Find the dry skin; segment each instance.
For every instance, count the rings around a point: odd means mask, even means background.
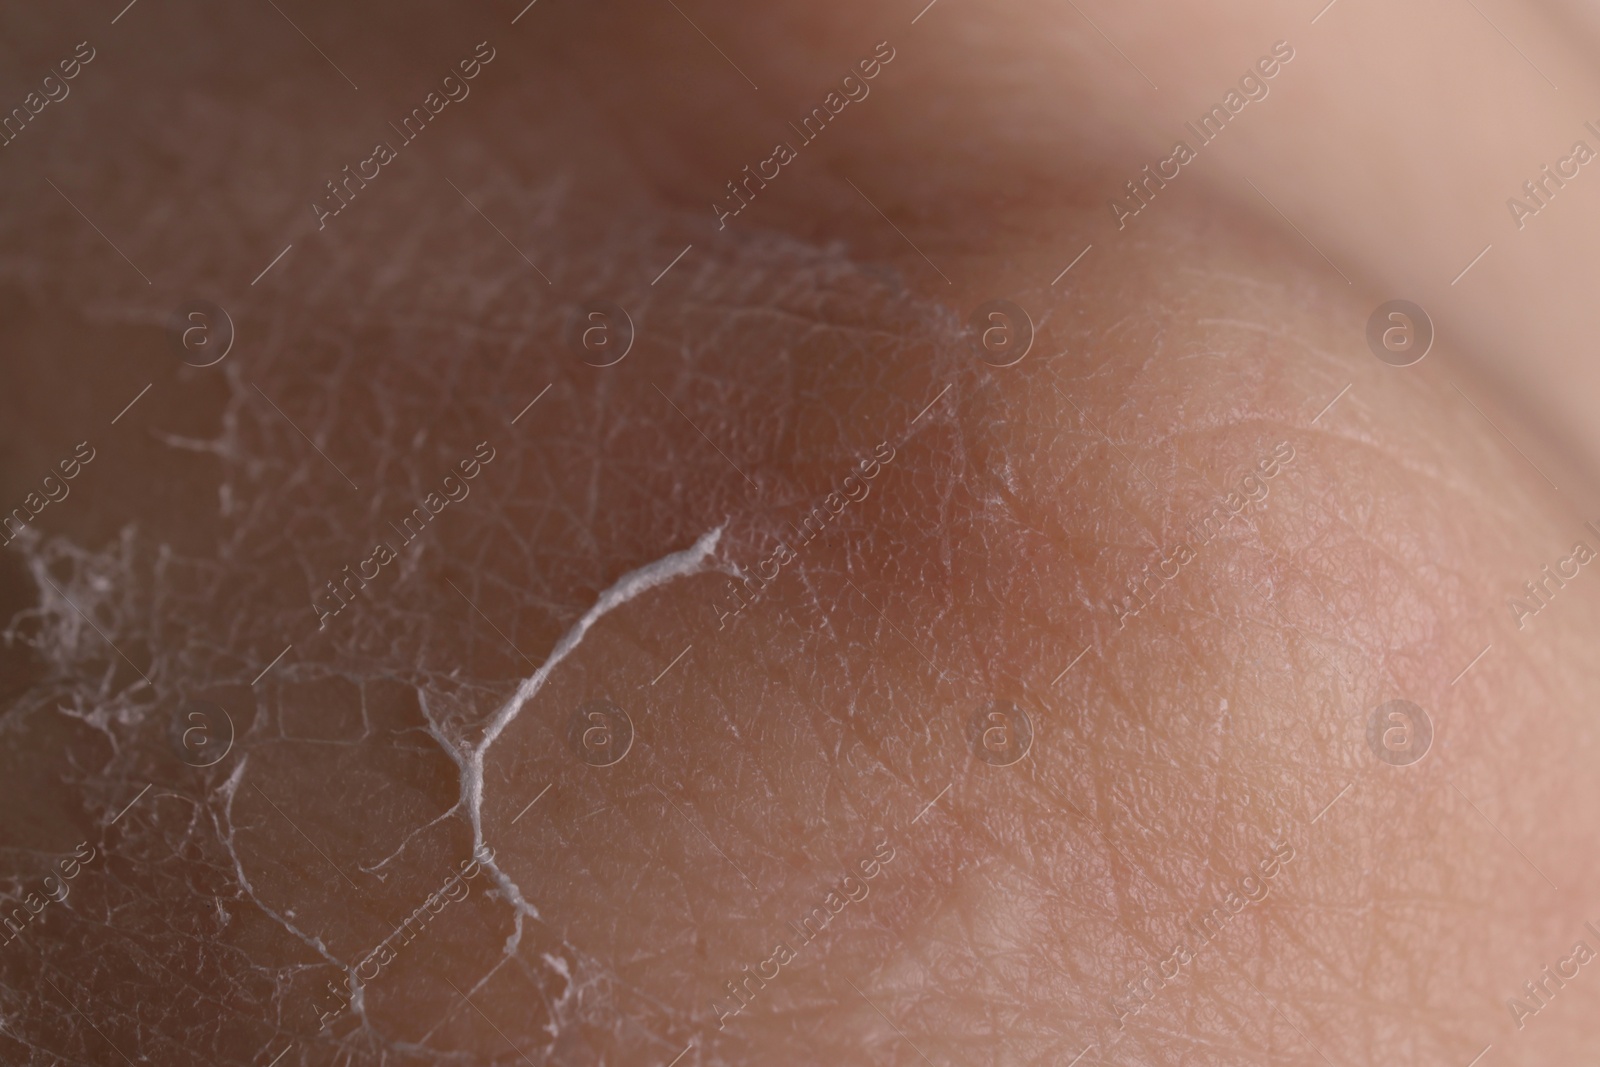
[[[645,10],[343,11],[272,11],[177,10],[146,0],[118,20],[86,5],[16,16],[15,98],[87,35],[98,54],[1,155],[0,341],[5,360],[0,507],[23,502],[86,441],[94,455],[0,555],[0,691],[0,911],[0,1062],[22,1064],[996,1064],[1460,1064],[1577,1064],[1600,1052],[1599,926],[1594,641],[1600,629],[1589,455],[1490,352],[1464,353],[1474,319],[1442,313],[1434,351],[1404,370],[1374,360],[1363,334],[1389,273],[1357,226],[1342,247],[1353,283],[1275,214],[1221,181],[1253,157],[1219,138],[1119,230],[1105,202],[1281,38],[1296,52],[1235,121],[1266,145],[1333,77],[1306,20],[1251,7],[1223,25],[1128,32],[1171,101],[1163,105],[1072,9],[836,11],[696,8]],[[326,187],[484,41],[495,57],[334,216]],[[198,297],[229,309],[236,346],[212,367],[183,367],[166,326],[170,309]],[[626,307],[637,336],[621,362],[592,367],[570,345],[590,301]],[[1021,305],[1037,330],[1025,359],[985,359],[970,312],[993,298]],[[883,42],[895,53],[812,144],[787,131]],[[1395,755],[1389,700],[1425,709],[1432,737],[1419,763]],[[775,137],[799,151],[732,217],[725,183],[772,156]]]

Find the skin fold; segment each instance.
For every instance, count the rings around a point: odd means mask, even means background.
[[[1600,631],[1587,367],[1580,359],[1583,191],[1575,185],[1503,248],[1451,286],[1510,195],[1471,145],[1426,176],[1410,164],[1474,123],[1566,131],[1583,117],[1514,121],[1528,68],[1473,65],[1502,38],[1342,2],[1323,13],[1244,4],[1226,13],[941,3],[930,9],[696,5],[233,12],[136,6],[117,21],[85,4],[17,16],[5,90],[17,99],[87,36],[96,55],[1,154],[4,502],[50,499],[1,554],[0,885],[0,1060],[22,1064],[1023,1064],[1578,1063],[1600,1051],[1593,640]],[[1294,57],[1122,227],[1107,203],[1282,40]],[[1508,7],[1489,13],[1579,101],[1587,30],[1560,9]],[[1368,316],[1396,296],[1423,303],[1438,331],[1424,361],[1394,368],[1367,349]],[[227,309],[235,347],[212,364],[175,344],[171,310],[196,299]],[[996,353],[974,309],[1001,299],[1027,312],[1032,344]],[[625,308],[600,345],[583,332],[600,301]],[[1415,112],[1433,116],[1432,143],[1397,133]],[[1380,207],[1413,205],[1403,243]],[[394,129],[415,105],[428,110],[420,136]],[[789,125],[827,109],[819,136]]]

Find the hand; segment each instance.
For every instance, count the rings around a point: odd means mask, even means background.
[[[0,829],[13,925],[0,949],[7,1062],[724,1064],[1575,1063],[1596,1047],[1594,772],[1595,507],[1587,247],[1594,208],[1583,169],[1519,227],[1502,202],[1581,139],[1593,38],[1554,6],[1415,11],[1250,4],[1223,12],[1039,4],[742,8],[701,0],[655,7],[132,9],[67,8],[16,27],[19,72],[51,70],[87,36],[94,56],[5,148],[4,491],[7,701]],[[1397,298],[1433,338],[1419,362],[1368,347],[1368,320]],[[226,711],[225,755],[184,745],[196,701]],[[25,902],[83,841],[70,897],[36,913]],[[197,300],[228,326],[199,357],[181,342]],[[33,510],[28,495],[77,455],[71,493]],[[1229,117],[1215,137],[1185,133],[1217,104]]]

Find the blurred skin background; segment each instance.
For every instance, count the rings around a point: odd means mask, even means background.
[[[211,1064],[1578,1064],[1600,1052],[1600,883],[1594,641],[1600,632],[1594,265],[1600,214],[1600,23],[1579,3],[1239,3],[1223,9],[1090,2],[736,6],[715,0],[319,8],[276,0],[214,9],[140,0],[9,11],[0,38],[0,510],[0,694],[0,1063]]]

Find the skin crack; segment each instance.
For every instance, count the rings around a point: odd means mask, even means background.
[[[462,799],[472,826],[474,851],[486,845],[482,823],[483,769],[487,751],[544,685],[555,668],[580,644],[588,632],[603,616],[645,592],[676,579],[710,570],[707,561],[712,559],[725,527],[719,526],[703,534],[690,548],[677,551],[626,573],[600,594],[593,605],[563,636],[540,667],[523,680],[486,726],[482,740],[464,755],[454,748],[446,748],[460,768],[462,776]],[[517,926],[507,947],[509,952],[520,938],[522,915],[538,920],[538,910],[528,903],[519,887],[492,858],[484,864],[518,913]]]

